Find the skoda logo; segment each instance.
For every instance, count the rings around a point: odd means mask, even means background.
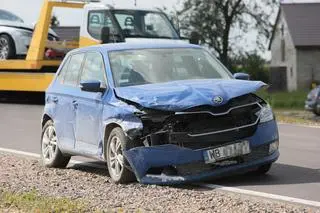
[[[223,102],[223,98],[220,96],[216,96],[213,98],[213,102],[217,104],[221,104]]]

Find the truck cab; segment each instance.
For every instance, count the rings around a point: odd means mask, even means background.
[[[174,40],[179,41],[180,37],[178,33],[164,13],[159,10],[155,10],[132,8],[116,8],[112,6],[98,3],[91,3],[84,6],[84,16],[80,31],[80,41],[79,46],[83,47],[89,45],[103,43],[126,42],[131,42],[143,40],[147,42],[151,41],[170,40],[170,41]]]

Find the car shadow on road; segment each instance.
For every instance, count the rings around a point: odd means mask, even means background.
[[[6,92],[0,91],[0,103],[11,104],[19,104],[38,105],[44,105],[45,101],[45,93],[43,92],[12,92],[8,91]]]
[[[296,166],[283,164],[279,163],[274,163],[271,169],[267,174],[263,175],[254,175],[250,173],[228,177],[223,178],[215,180],[208,181],[206,182],[211,183],[228,186],[251,186],[258,185],[256,186],[263,185],[284,185],[295,184],[316,183],[320,183],[320,169],[314,169]]]
[[[109,178],[109,175],[106,163],[99,161],[92,161],[90,162],[86,162],[73,164],[67,167],[67,169],[71,169],[81,171],[90,173],[95,174],[101,176],[108,176]]]

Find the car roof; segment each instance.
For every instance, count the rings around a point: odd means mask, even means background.
[[[99,51],[104,52],[104,51],[108,52],[113,51],[130,50],[141,49],[151,49],[172,48],[203,48],[200,46],[187,43],[166,42],[160,43],[162,42],[137,42],[133,43],[113,43],[98,45],[91,46],[80,48],[70,51],[70,53],[82,52],[93,51]]]

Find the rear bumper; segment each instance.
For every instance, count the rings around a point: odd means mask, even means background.
[[[170,166],[176,166],[192,164],[196,163],[204,165],[203,150],[194,150],[177,146],[172,144],[163,145],[148,147],[138,147],[124,152],[124,154],[135,174],[139,182],[145,184],[158,184],[165,185],[176,184],[193,181],[198,181],[210,178],[216,178],[237,173],[243,173],[254,169],[262,165],[271,163],[277,160],[279,156],[279,150],[269,155],[265,155],[261,157],[251,160],[227,166],[223,166],[214,168],[193,174],[189,175],[163,175],[165,174],[158,175],[148,174],[148,170],[151,168],[160,168]],[[243,140],[249,140],[251,149],[253,149],[267,145],[275,141],[279,140],[277,125],[275,121],[270,121],[259,125],[254,135]]]

